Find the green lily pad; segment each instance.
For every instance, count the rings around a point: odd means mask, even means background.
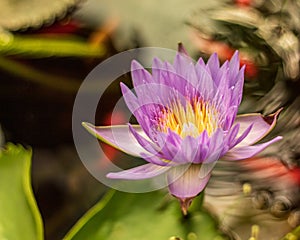
[[[27,150],[20,146],[16,146],[12,144],[7,144],[5,149],[0,151],[0,239],[5,240],[39,240],[43,239],[43,227],[41,217],[34,198],[33,195],[31,186],[30,171],[31,157],[32,155],[31,150]]]
[[[142,240],[151,240],[155,239],[160,240],[178,239],[191,240],[219,240],[228,239],[219,231],[217,223],[211,215],[200,207],[201,198],[196,199],[191,208],[191,212],[187,217],[183,217],[181,213],[178,201],[164,192],[158,191],[149,193],[137,194],[110,191],[107,195],[79,220],[66,236],[64,240],[81,240],[85,239],[96,240]]]

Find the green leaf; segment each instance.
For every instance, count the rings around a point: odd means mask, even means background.
[[[43,227],[41,217],[32,192],[30,174],[31,157],[32,155],[31,150],[27,150],[20,146],[16,146],[12,144],[7,144],[6,148],[0,151],[0,239],[5,240],[43,240]]]
[[[187,218],[184,218],[181,213],[179,204],[177,200],[163,192],[158,191],[149,193],[134,194],[110,191],[107,195],[79,220],[66,236],[64,240],[81,240],[85,239],[94,240],[128,240],[151,240],[155,239],[164,240],[175,239],[194,240],[218,240],[227,239],[218,229],[215,219],[211,217],[209,213],[201,209],[201,198],[195,200],[191,207],[191,211]]]
[[[102,45],[96,46],[89,44],[85,41],[79,38],[71,37],[58,37],[54,38],[46,37],[34,37],[22,36],[14,35],[6,31],[1,30],[0,33],[0,55],[23,55],[27,57],[38,57],[38,58],[55,56],[58,57],[101,57],[105,53],[105,49]]]

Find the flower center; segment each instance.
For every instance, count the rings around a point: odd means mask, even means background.
[[[166,133],[169,129],[175,132],[183,138],[187,136],[198,137],[205,129],[209,136],[217,129],[219,125],[218,118],[218,112],[209,104],[202,101],[198,99],[194,99],[193,101],[187,101],[185,107],[178,101],[174,102],[168,107],[163,109],[160,116],[158,120],[158,130]]]

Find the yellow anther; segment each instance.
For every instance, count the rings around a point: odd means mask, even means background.
[[[251,238],[250,236],[249,240],[258,240],[259,230],[259,226],[257,225],[253,225],[251,229]]]
[[[289,240],[298,240],[298,237],[292,233],[288,233],[285,237],[284,239]]]
[[[251,184],[249,183],[244,183],[242,187],[244,195],[247,196],[251,194],[252,190]]]
[[[219,127],[218,114],[214,107],[209,104],[199,100],[195,98],[195,100],[186,102],[185,107],[178,101],[176,101],[162,111],[160,117],[158,121],[158,127],[160,131],[165,132],[169,129],[177,133],[183,138],[187,136],[191,136],[196,137],[200,135],[205,129],[209,136]]]

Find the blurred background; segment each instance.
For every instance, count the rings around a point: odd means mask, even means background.
[[[235,0],[187,1],[87,0],[57,0],[53,1],[37,0],[22,0],[16,1],[0,0],[0,102],[1,146],[6,142],[20,143],[33,148],[33,159],[32,174],[34,192],[44,220],[46,239],[61,239],[80,216],[103,196],[107,188],[92,177],[82,164],[76,153],[72,137],[72,107],[79,86],[91,70],[104,60],[117,53],[133,48],[148,46],[168,48],[176,50],[178,42],[183,42],[193,58],[202,57],[206,58],[214,52],[218,53],[221,61],[229,60],[236,49],[240,51],[241,65],[246,64],[246,76],[243,101],[239,112],[259,112],[268,115],[283,107],[277,126],[270,136],[281,135],[285,138],[257,157],[237,163],[233,163],[221,161],[217,166],[206,192],[205,205],[220,221],[223,229],[234,239],[249,239],[249,229],[255,225],[260,225],[260,239],[279,239],[300,224],[300,149],[300,129],[299,66],[300,0]],[[111,125],[111,111],[121,95],[119,88],[120,81],[130,84],[130,75],[124,75],[109,87],[100,101],[96,119],[97,125]],[[101,144],[109,158],[118,163],[125,158],[130,158],[106,145]],[[128,122],[120,111],[113,124]]]

